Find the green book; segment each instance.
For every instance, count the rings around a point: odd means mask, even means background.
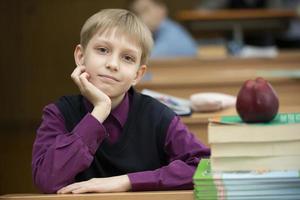
[[[199,163],[193,178],[194,185],[195,185],[200,182],[201,184],[201,180],[205,180],[205,184],[209,187],[210,187],[208,191],[208,196],[213,197],[211,198],[216,199],[218,198],[218,194],[217,190],[218,190],[217,186],[214,183],[214,179],[213,181],[211,170],[210,163],[209,159],[201,159],[200,163]],[[194,189],[194,194],[197,200],[199,195],[197,191],[197,190]],[[200,187],[201,189],[201,186]]]
[[[239,125],[237,124],[243,125],[241,124],[248,125],[260,125],[264,126],[264,125],[268,126],[275,125],[282,125],[291,124],[300,123],[300,113],[278,113],[275,118],[271,121],[270,122],[258,123],[244,123],[240,117],[236,115],[232,116],[223,116],[210,119],[210,122],[217,123],[232,125]]]

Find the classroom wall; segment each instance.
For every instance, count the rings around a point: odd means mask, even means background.
[[[73,84],[70,78],[70,74],[75,66],[73,58],[73,50],[79,40],[79,35],[80,29],[86,18],[100,9],[105,8],[114,8],[123,7],[126,0],[103,1],[99,0],[0,0],[0,32],[1,36],[0,49],[0,68],[1,76],[0,80],[1,92],[0,102],[2,107],[0,114],[0,194],[13,193],[36,192],[31,181],[31,170],[30,166],[31,156],[31,149],[36,129],[39,123],[43,106],[64,94],[77,92],[77,88]],[[191,8],[198,1],[192,0],[188,1],[174,0],[166,1],[172,16],[179,9]]]

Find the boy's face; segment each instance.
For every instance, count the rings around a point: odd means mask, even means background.
[[[132,40],[124,34],[119,34],[113,28],[111,31],[105,32],[102,34],[96,33],[91,39],[84,50],[80,45],[79,48],[82,53],[77,60],[86,67],[86,71],[90,76],[89,81],[113,100],[120,98],[128,91],[130,87],[136,84],[142,77],[146,69],[145,65],[140,66],[142,51],[140,47]],[[75,58],[76,56],[76,50],[75,52]]]

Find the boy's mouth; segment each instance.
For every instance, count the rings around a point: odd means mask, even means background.
[[[104,75],[101,74],[97,76],[107,79],[110,79],[116,81],[116,82],[120,82],[118,79],[112,76],[108,75]]]

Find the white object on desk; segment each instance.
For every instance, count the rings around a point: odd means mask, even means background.
[[[236,97],[235,97],[231,95],[220,93],[209,92],[205,93],[197,93],[190,96],[192,110],[198,112],[207,112],[220,110],[228,107],[235,106],[236,101]]]
[[[238,56],[242,58],[274,58],[278,56],[278,51],[276,47],[274,46],[264,47],[260,47],[247,45],[243,47],[239,53]]]

